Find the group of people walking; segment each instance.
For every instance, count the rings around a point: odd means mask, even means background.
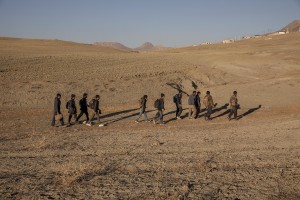
[[[97,121],[100,122],[100,117],[101,111],[99,107],[99,103],[100,97],[99,95],[96,95],[91,101],[87,102],[88,93],[84,93],[82,98],[79,100],[80,112],[80,113],[77,117],[77,109],[75,101],[76,95],[74,94],[71,95],[71,99],[66,103],[66,108],[68,111],[69,116],[68,117],[68,126],[69,124],[70,126],[72,117],[74,117],[75,121],[77,124],[79,120],[85,113],[86,119],[83,123],[89,126],[91,126],[93,120],[95,116],[97,117]],[[64,126],[64,119],[61,110],[61,95],[62,94],[58,93],[55,98],[54,103],[54,111],[52,121],[52,126],[55,126],[55,121],[60,121],[61,126]],[[88,108],[90,108],[92,114],[89,116]]]
[[[189,111],[188,115],[189,119],[194,119],[198,118],[201,111],[201,102],[200,91],[193,91],[193,93],[188,96],[188,101]],[[164,124],[163,119],[165,109],[164,104],[165,94],[161,93],[161,97],[154,102],[154,107],[158,110],[153,120],[154,125],[158,123],[160,124]],[[213,111],[214,106],[214,102],[209,90],[207,91],[205,96],[203,100],[203,103],[205,107],[206,112],[205,116],[205,120],[212,120],[211,115]],[[182,101],[183,91],[179,90],[177,94],[173,97],[173,101],[176,106],[176,119],[182,119],[181,115],[183,110],[183,106]],[[237,96],[237,92],[235,90],[230,98],[229,102],[231,107],[230,112],[228,116],[229,121],[234,113],[234,118],[238,117],[237,116],[238,102]],[[140,122],[139,120],[142,115],[144,115],[146,121],[150,121],[148,117],[146,112],[148,96],[144,95],[140,100],[140,112],[136,122]]]
[[[91,101],[87,101],[88,94],[84,93],[82,98],[79,101],[80,113],[77,117],[77,109],[75,101],[76,96],[72,93],[70,100],[66,104],[66,108],[68,111],[68,125],[70,125],[72,117],[75,119],[75,123],[78,123],[79,119],[84,115],[86,116],[86,121],[82,122],[90,127],[92,125],[92,121],[96,115],[97,120],[100,124],[100,117],[101,111],[99,105],[100,96],[96,95]],[[189,119],[194,119],[198,118],[201,111],[201,92],[192,91],[194,92],[190,95],[188,95],[188,106],[189,110],[188,115]],[[154,101],[154,106],[157,110],[156,114],[153,119],[153,124],[164,124],[163,118],[165,109],[164,105],[165,103],[165,94],[161,93],[160,98]],[[55,126],[55,122],[59,121],[62,126],[64,125],[64,121],[61,110],[61,94],[58,93],[55,98],[54,103],[54,111],[52,121],[52,126]],[[213,111],[214,106],[214,102],[209,90],[207,91],[205,96],[202,102],[204,105],[206,112],[205,116],[205,120],[212,120],[211,115]],[[228,120],[232,120],[232,115],[234,115],[234,119],[237,118],[238,101],[237,96],[237,91],[234,91],[229,101],[230,107],[230,111],[228,116]],[[177,94],[173,97],[173,101],[176,106],[176,119],[182,119],[181,115],[183,110],[183,102],[182,104],[183,91],[179,90]],[[148,96],[146,94],[139,100],[140,110],[138,117],[135,121],[140,122],[141,115],[144,115],[145,120],[150,122],[149,118],[148,118],[146,109],[147,107]],[[92,114],[89,117],[89,108]],[[102,123],[98,126],[104,126]]]

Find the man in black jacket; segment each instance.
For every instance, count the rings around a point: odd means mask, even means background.
[[[58,93],[55,98],[54,101],[54,111],[52,121],[52,126],[55,126],[55,120],[56,122],[55,117],[56,115],[61,114],[61,108],[60,110],[61,104],[61,95],[62,94]],[[63,116],[60,120],[61,126],[64,126],[64,123]]]
[[[143,114],[144,114],[145,120],[148,121],[149,121],[146,111],[146,106],[148,97],[149,96],[145,95],[140,99],[140,113],[138,117],[135,122],[139,122],[139,120],[142,115]]]
[[[72,93],[71,98],[67,103],[67,104],[66,108],[68,109],[69,116],[68,120],[68,124],[71,125],[71,122],[70,124],[72,116],[74,116],[75,120],[77,119],[77,110],[75,100],[75,94],[73,94]]]
[[[201,92],[199,90],[196,95],[195,100],[196,113],[196,117],[197,119],[201,111],[201,100],[200,96]]]
[[[182,105],[182,91],[180,90],[179,89],[178,94],[177,93],[174,97],[174,102],[176,105],[176,119],[183,119],[180,117],[183,110]]]
[[[97,118],[97,121],[100,122],[100,118],[101,110],[99,108],[99,102],[100,96],[98,95],[96,95],[95,98],[92,99],[92,105],[90,107],[92,110],[92,115],[90,119],[86,125],[91,126],[92,121],[96,114]]]
[[[155,117],[154,117],[153,122],[155,125],[158,121],[160,124],[164,124],[163,119],[163,112],[165,109],[164,104],[164,100],[165,96],[162,92],[161,94],[161,98],[159,100],[158,98],[158,103],[156,109],[157,107],[157,112]]]
[[[87,98],[88,94],[86,93],[84,93],[83,96],[82,100],[81,98],[79,102],[81,112],[80,113],[76,120],[77,123],[78,121],[84,113],[86,116],[86,122],[89,121],[88,109]]]
[[[188,100],[189,110],[189,119],[195,119],[196,115],[196,108],[195,103],[196,95],[196,91],[192,91],[194,92],[189,96]]]

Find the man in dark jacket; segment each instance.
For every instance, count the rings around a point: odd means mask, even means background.
[[[54,111],[52,121],[52,126],[55,126],[55,116],[59,114],[61,115],[61,99],[60,101],[61,97],[61,95],[62,94],[58,93],[55,98],[54,101]],[[64,123],[63,116],[60,120],[61,127],[62,126],[64,126]]]
[[[182,91],[180,90],[179,89],[178,94],[177,93],[174,97],[174,102],[176,105],[176,119],[181,119],[181,117],[180,117],[183,110],[182,107]]]
[[[158,103],[156,109],[157,107],[157,112],[155,117],[154,117],[153,122],[155,125],[158,121],[160,124],[164,124],[163,119],[163,112],[165,109],[164,104],[164,100],[165,96],[162,92],[161,94],[161,98],[159,100],[158,98]]]
[[[188,100],[189,110],[189,119],[195,119],[196,115],[196,110],[195,101],[196,95],[196,91],[192,91],[194,92],[189,96]]]
[[[68,124],[71,125],[71,123],[70,123],[73,115],[76,121],[77,117],[77,110],[75,100],[75,94],[73,94],[72,93],[71,98],[67,103],[67,106],[66,107],[68,110],[69,115],[68,120]]]
[[[198,91],[195,97],[195,101],[196,113],[196,117],[197,119],[201,111],[201,100],[200,96],[201,92],[199,91]]]
[[[141,118],[142,114],[144,114],[145,120],[148,121],[149,121],[146,111],[147,97],[148,99],[147,95],[144,95],[140,100],[140,113],[137,119],[136,118],[136,122],[139,122],[140,116]]]
[[[84,113],[86,116],[86,122],[89,121],[88,109],[87,98],[88,94],[86,93],[84,93],[83,96],[82,100],[81,98],[79,102],[80,110],[81,111],[79,115],[76,120],[77,123],[78,121]]]
[[[86,125],[91,126],[92,124],[92,120],[94,119],[95,115],[96,115],[98,123],[100,122],[100,118],[101,110],[99,108],[99,102],[100,96],[98,95],[96,95],[95,98],[92,99],[92,106],[89,107],[92,109],[92,115],[90,119]]]

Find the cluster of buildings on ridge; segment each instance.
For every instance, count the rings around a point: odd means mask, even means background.
[[[259,38],[263,36],[269,36],[282,35],[287,34],[289,33],[289,29],[286,29],[286,31],[280,31],[264,35],[258,35],[250,36],[246,36],[242,37],[242,40],[254,38]],[[227,40],[223,40],[222,43],[225,44],[233,43],[238,40],[232,39],[225,39]],[[203,42],[205,43],[201,43],[200,45],[195,45],[193,46],[207,45],[214,44],[210,42]],[[299,28],[299,33],[300,31],[300,26]]]

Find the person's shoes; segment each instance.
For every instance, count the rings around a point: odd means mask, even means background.
[[[99,127],[101,127],[105,126],[105,124],[99,124]]]
[[[85,121],[83,121],[82,124],[87,124],[87,122]]]
[[[139,123],[139,121],[137,120],[134,121],[137,123]]]
[[[231,121],[231,118],[229,117],[226,118],[230,121]]]
[[[178,116],[175,118],[181,120],[182,118]]]
[[[156,124],[156,122],[157,121],[153,120],[153,124]]]
[[[160,122],[162,123],[158,123],[161,125],[165,125],[165,122]]]
[[[87,126],[91,126],[91,123],[86,123]]]

